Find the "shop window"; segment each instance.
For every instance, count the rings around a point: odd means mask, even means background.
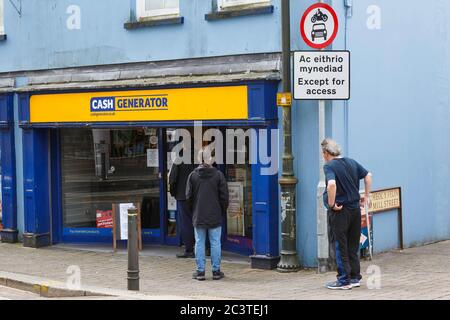
[[[250,163],[250,143],[249,139],[245,139],[245,144],[240,144],[235,141],[233,150],[227,150],[227,152],[234,152],[234,159],[233,164],[226,164],[226,179],[228,184],[229,194],[229,207],[227,213],[227,237],[234,236],[241,237],[252,238],[253,221],[252,212],[252,167]],[[239,160],[244,158],[244,161]]]
[[[0,35],[4,35],[5,34],[4,27],[4,16],[3,18],[4,14],[4,7],[3,0],[0,0]]]
[[[141,214],[142,228],[159,228],[159,202],[160,196],[158,154],[158,138],[156,129],[122,130],[98,129],[61,129],[62,200],[63,210],[63,226],[67,228],[111,228],[111,224],[106,223],[105,219],[112,210],[113,204],[141,202]]]
[[[179,0],[137,0],[136,5],[137,6],[136,11],[138,20],[145,18],[150,18],[155,17],[175,15],[179,15]]]
[[[226,9],[238,6],[248,5],[259,4],[269,4],[270,2],[270,0],[218,0],[219,2],[219,10]]]

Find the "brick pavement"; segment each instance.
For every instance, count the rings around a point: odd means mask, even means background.
[[[334,280],[335,273],[318,274],[313,270],[303,270],[296,273],[285,274],[274,271],[250,269],[249,263],[224,262],[222,268],[227,277],[220,281],[212,281],[209,269],[207,269],[207,281],[201,282],[190,279],[194,268],[194,259],[178,259],[172,256],[152,255],[152,248],[146,248],[145,253],[140,257],[141,292],[153,295],[173,295],[191,298],[256,299],[426,299],[439,299],[450,300],[450,240],[434,244],[376,255],[372,261],[362,261],[363,282],[361,288],[355,288],[350,291],[330,291],[323,287],[324,283]],[[126,289],[127,256],[122,253],[103,252],[54,247],[37,249],[25,248],[20,244],[0,244],[0,271],[29,275],[65,282],[68,276],[66,272],[68,266],[77,265],[81,268],[82,285],[124,290]],[[378,284],[366,272],[370,266],[378,266],[381,271],[380,289],[369,289],[368,286]]]

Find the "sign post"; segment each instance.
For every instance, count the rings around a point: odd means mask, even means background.
[[[294,53],[294,100],[318,100],[319,142],[323,141],[325,137],[325,100],[348,100],[350,96],[350,81],[349,77],[350,69],[350,55],[348,51],[300,51]],[[322,50],[331,45],[338,33],[339,25],[337,15],[333,8],[319,0],[319,2],[311,6],[304,12],[300,24],[300,34],[306,44],[313,49]],[[319,145],[319,182],[317,188],[316,201],[317,209],[318,259],[318,273],[324,273],[332,268],[333,262],[330,258],[334,255],[330,250],[328,235],[328,216],[322,202],[322,195],[326,188],[323,170],[324,161],[322,157],[322,151]]]

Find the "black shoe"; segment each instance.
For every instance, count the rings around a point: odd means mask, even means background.
[[[196,280],[202,281],[206,279],[205,276],[205,272],[196,271],[195,273],[194,271],[192,278],[194,279],[198,279]]]
[[[224,273],[219,270],[217,271],[213,271],[213,280],[219,280],[225,277]]]
[[[185,252],[181,254],[177,254],[176,257],[179,258],[195,258],[195,254],[192,252]]]

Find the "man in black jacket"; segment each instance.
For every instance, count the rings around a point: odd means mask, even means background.
[[[203,154],[207,154],[200,151],[198,158],[202,160],[202,164],[191,173],[188,179],[186,191],[186,198],[192,209],[193,215],[193,221],[195,236],[195,253],[197,269],[193,276],[194,279],[201,280],[205,280],[205,246],[206,234],[209,235],[211,250],[211,259],[213,279],[218,280],[224,277],[224,273],[220,271],[221,255],[221,241],[222,219],[225,214],[228,207],[228,187],[224,174],[212,166],[212,158],[203,159]]]
[[[186,186],[187,180],[192,171],[196,168],[196,164],[187,164],[183,163],[179,164],[173,163],[169,176],[170,193],[177,201],[177,205],[181,229],[181,239],[185,246],[185,249],[183,253],[177,255],[178,258],[194,258],[194,244],[195,240],[194,235],[194,230],[192,220],[192,212],[186,201]]]

